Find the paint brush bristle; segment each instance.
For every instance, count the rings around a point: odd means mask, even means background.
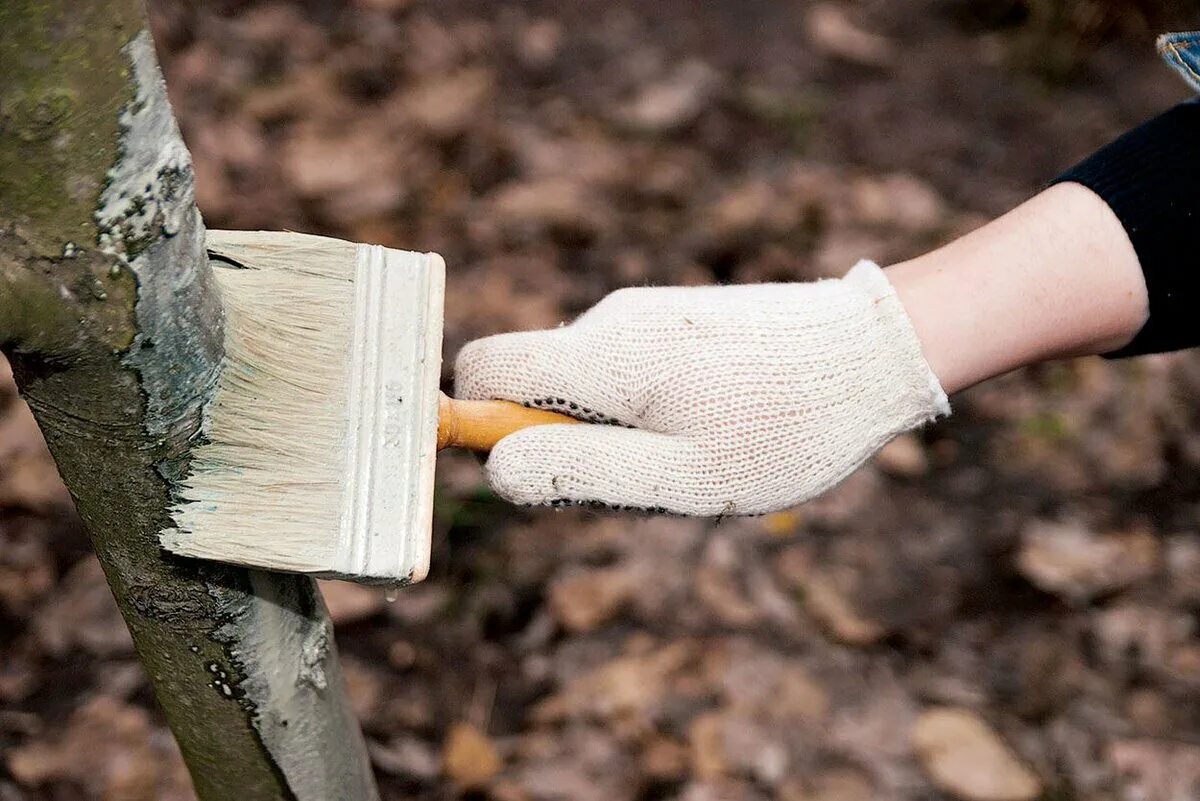
[[[205,412],[204,443],[196,447],[173,516],[176,528],[163,533],[163,546],[176,553],[259,567],[391,584],[420,580],[428,570],[445,268],[440,257],[293,233],[269,232],[209,232],[208,244],[225,313],[225,357],[214,395]]]

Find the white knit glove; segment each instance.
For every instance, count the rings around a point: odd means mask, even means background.
[[[486,464],[489,481],[502,497],[519,504],[591,503],[704,516],[765,513],[801,503],[839,483],[897,434],[949,413],[947,398],[923,356],[916,335],[895,292],[878,266],[863,260],[843,278],[810,283],[684,288],[631,288],[612,293],[571,324],[552,330],[497,335],[470,343],[461,351],[456,364],[456,394],[468,399],[507,399],[609,425],[551,425],[522,430],[498,442]]]

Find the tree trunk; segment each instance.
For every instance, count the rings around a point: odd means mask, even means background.
[[[222,352],[222,317],[205,257],[203,224],[194,205],[191,165],[168,105],[140,0],[1,0],[0,13],[0,341],[74,499],[202,799],[354,799],[376,799],[362,738],[346,700],[329,621],[313,581],[172,558],[158,547],[158,533],[170,524],[168,510],[200,425]]]

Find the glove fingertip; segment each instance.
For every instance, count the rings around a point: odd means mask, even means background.
[[[521,505],[544,505],[563,497],[555,490],[553,474],[554,467],[546,449],[539,448],[537,444],[546,427],[538,427],[543,430],[529,429],[511,434],[500,441],[493,449],[485,465],[487,480],[495,492],[509,502]]]
[[[468,343],[460,350],[455,363],[455,392],[458,397],[469,399],[485,399],[500,398],[517,401],[526,400],[537,394],[538,385],[546,383],[554,376],[548,371],[570,362],[559,354],[564,343],[558,330],[539,330],[492,335]]]
[[[670,496],[678,493],[664,492],[664,477],[670,473],[669,465],[685,466],[693,461],[683,452],[688,444],[669,435],[634,429],[585,424],[535,426],[504,437],[493,449],[486,466],[489,483],[499,495],[515,503],[530,505],[580,504],[675,511],[690,505]]]

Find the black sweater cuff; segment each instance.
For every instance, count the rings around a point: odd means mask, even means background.
[[[1200,101],[1181,104],[1129,132],[1056,178],[1052,183],[1077,182],[1097,193],[1113,210],[1127,232],[1139,259],[1149,294],[1149,320],[1129,345],[1107,356],[1118,357],[1164,352],[1200,345],[1200,311],[1196,308],[1200,295],[1200,141]]]

